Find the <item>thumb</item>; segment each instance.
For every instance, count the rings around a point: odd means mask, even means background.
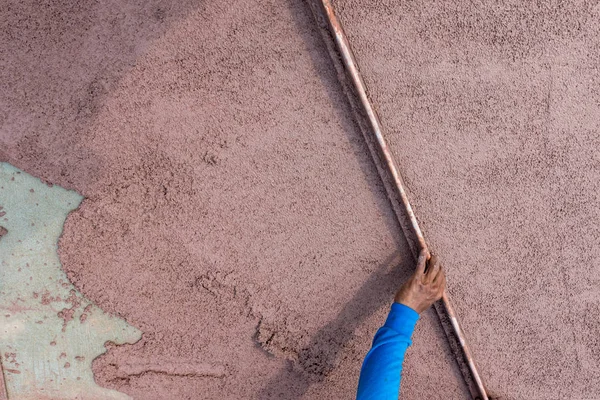
[[[416,267],[415,276],[423,276],[425,271],[426,264],[427,258],[427,251],[426,249],[422,249],[419,254]]]

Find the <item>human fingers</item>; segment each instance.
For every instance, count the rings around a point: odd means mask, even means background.
[[[438,274],[440,269],[440,264],[438,259],[436,255],[431,255],[431,257],[428,262],[429,266],[423,278],[423,282],[426,283],[432,283]]]
[[[416,271],[415,272],[415,276],[420,278],[424,275],[427,262],[427,251],[426,249],[422,249],[419,254],[417,261]]]
[[[435,297],[435,301],[437,301],[442,298],[445,290],[446,284],[446,277],[445,275],[442,271],[439,275],[438,273],[439,278],[436,279],[435,286],[434,286],[436,293]]]
[[[443,291],[445,287],[446,278],[444,269],[442,265],[440,264],[438,273],[432,282],[432,285],[436,287],[441,287]]]

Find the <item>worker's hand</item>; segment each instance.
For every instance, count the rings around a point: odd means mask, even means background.
[[[413,309],[419,314],[432,305],[433,303],[441,298],[445,288],[446,281],[445,274],[436,256],[433,256],[427,261],[426,251],[422,250],[418,258],[417,265],[415,273],[403,284],[396,294],[394,301],[405,305]],[[425,271],[427,263],[430,267]]]

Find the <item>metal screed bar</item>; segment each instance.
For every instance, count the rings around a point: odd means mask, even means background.
[[[366,88],[359,71],[349,43],[340,23],[335,14],[330,0],[309,0],[310,5],[338,73],[338,77],[354,111],[359,125],[368,145],[383,181],[395,212],[402,227],[414,257],[423,249],[428,250],[427,245],[407,196],[401,176],[382,132],[380,121],[367,95]],[[444,293],[442,299],[434,305],[467,386],[474,400],[489,400],[488,395],[482,381],[447,293]]]

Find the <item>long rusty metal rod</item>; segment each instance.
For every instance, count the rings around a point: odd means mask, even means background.
[[[340,22],[336,16],[330,0],[310,0],[310,4],[318,24],[323,24],[323,16],[332,39],[335,44],[335,49],[331,49],[331,44],[327,43],[330,54],[338,71],[338,75],[341,80],[348,80],[346,91],[352,106],[363,115],[364,122],[358,121],[379,170],[380,174],[385,173],[375,159],[378,155],[387,170],[387,175],[393,180],[393,188],[388,184],[386,189],[400,223],[406,233],[412,234],[416,239],[416,244],[407,236],[408,241],[414,256],[423,248],[429,255],[428,247],[409,200],[400,174],[387,143],[383,135],[380,121],[368,97],[366,87],[360,73],[349,43]],[[448,294],[444,292],[441,302],[437,303],[435,308],[451,345],[471,396],[476,400],[489,400],[488,395],[476,366]],[[399,200],[402,207],[397,207],[395,198]],[[382,179],[385,185],[386,177],[382,175]],[[450,327],[443,323],[449,320]],[[340,71],[340,60],[344,71]],[[452,340],[458,339],[454,347]],[[391,193],[392,189],[396,189],[396,193]],[[347,92],[353,90],[353,95]],[[374,135],[374,139],[368,135]]]

